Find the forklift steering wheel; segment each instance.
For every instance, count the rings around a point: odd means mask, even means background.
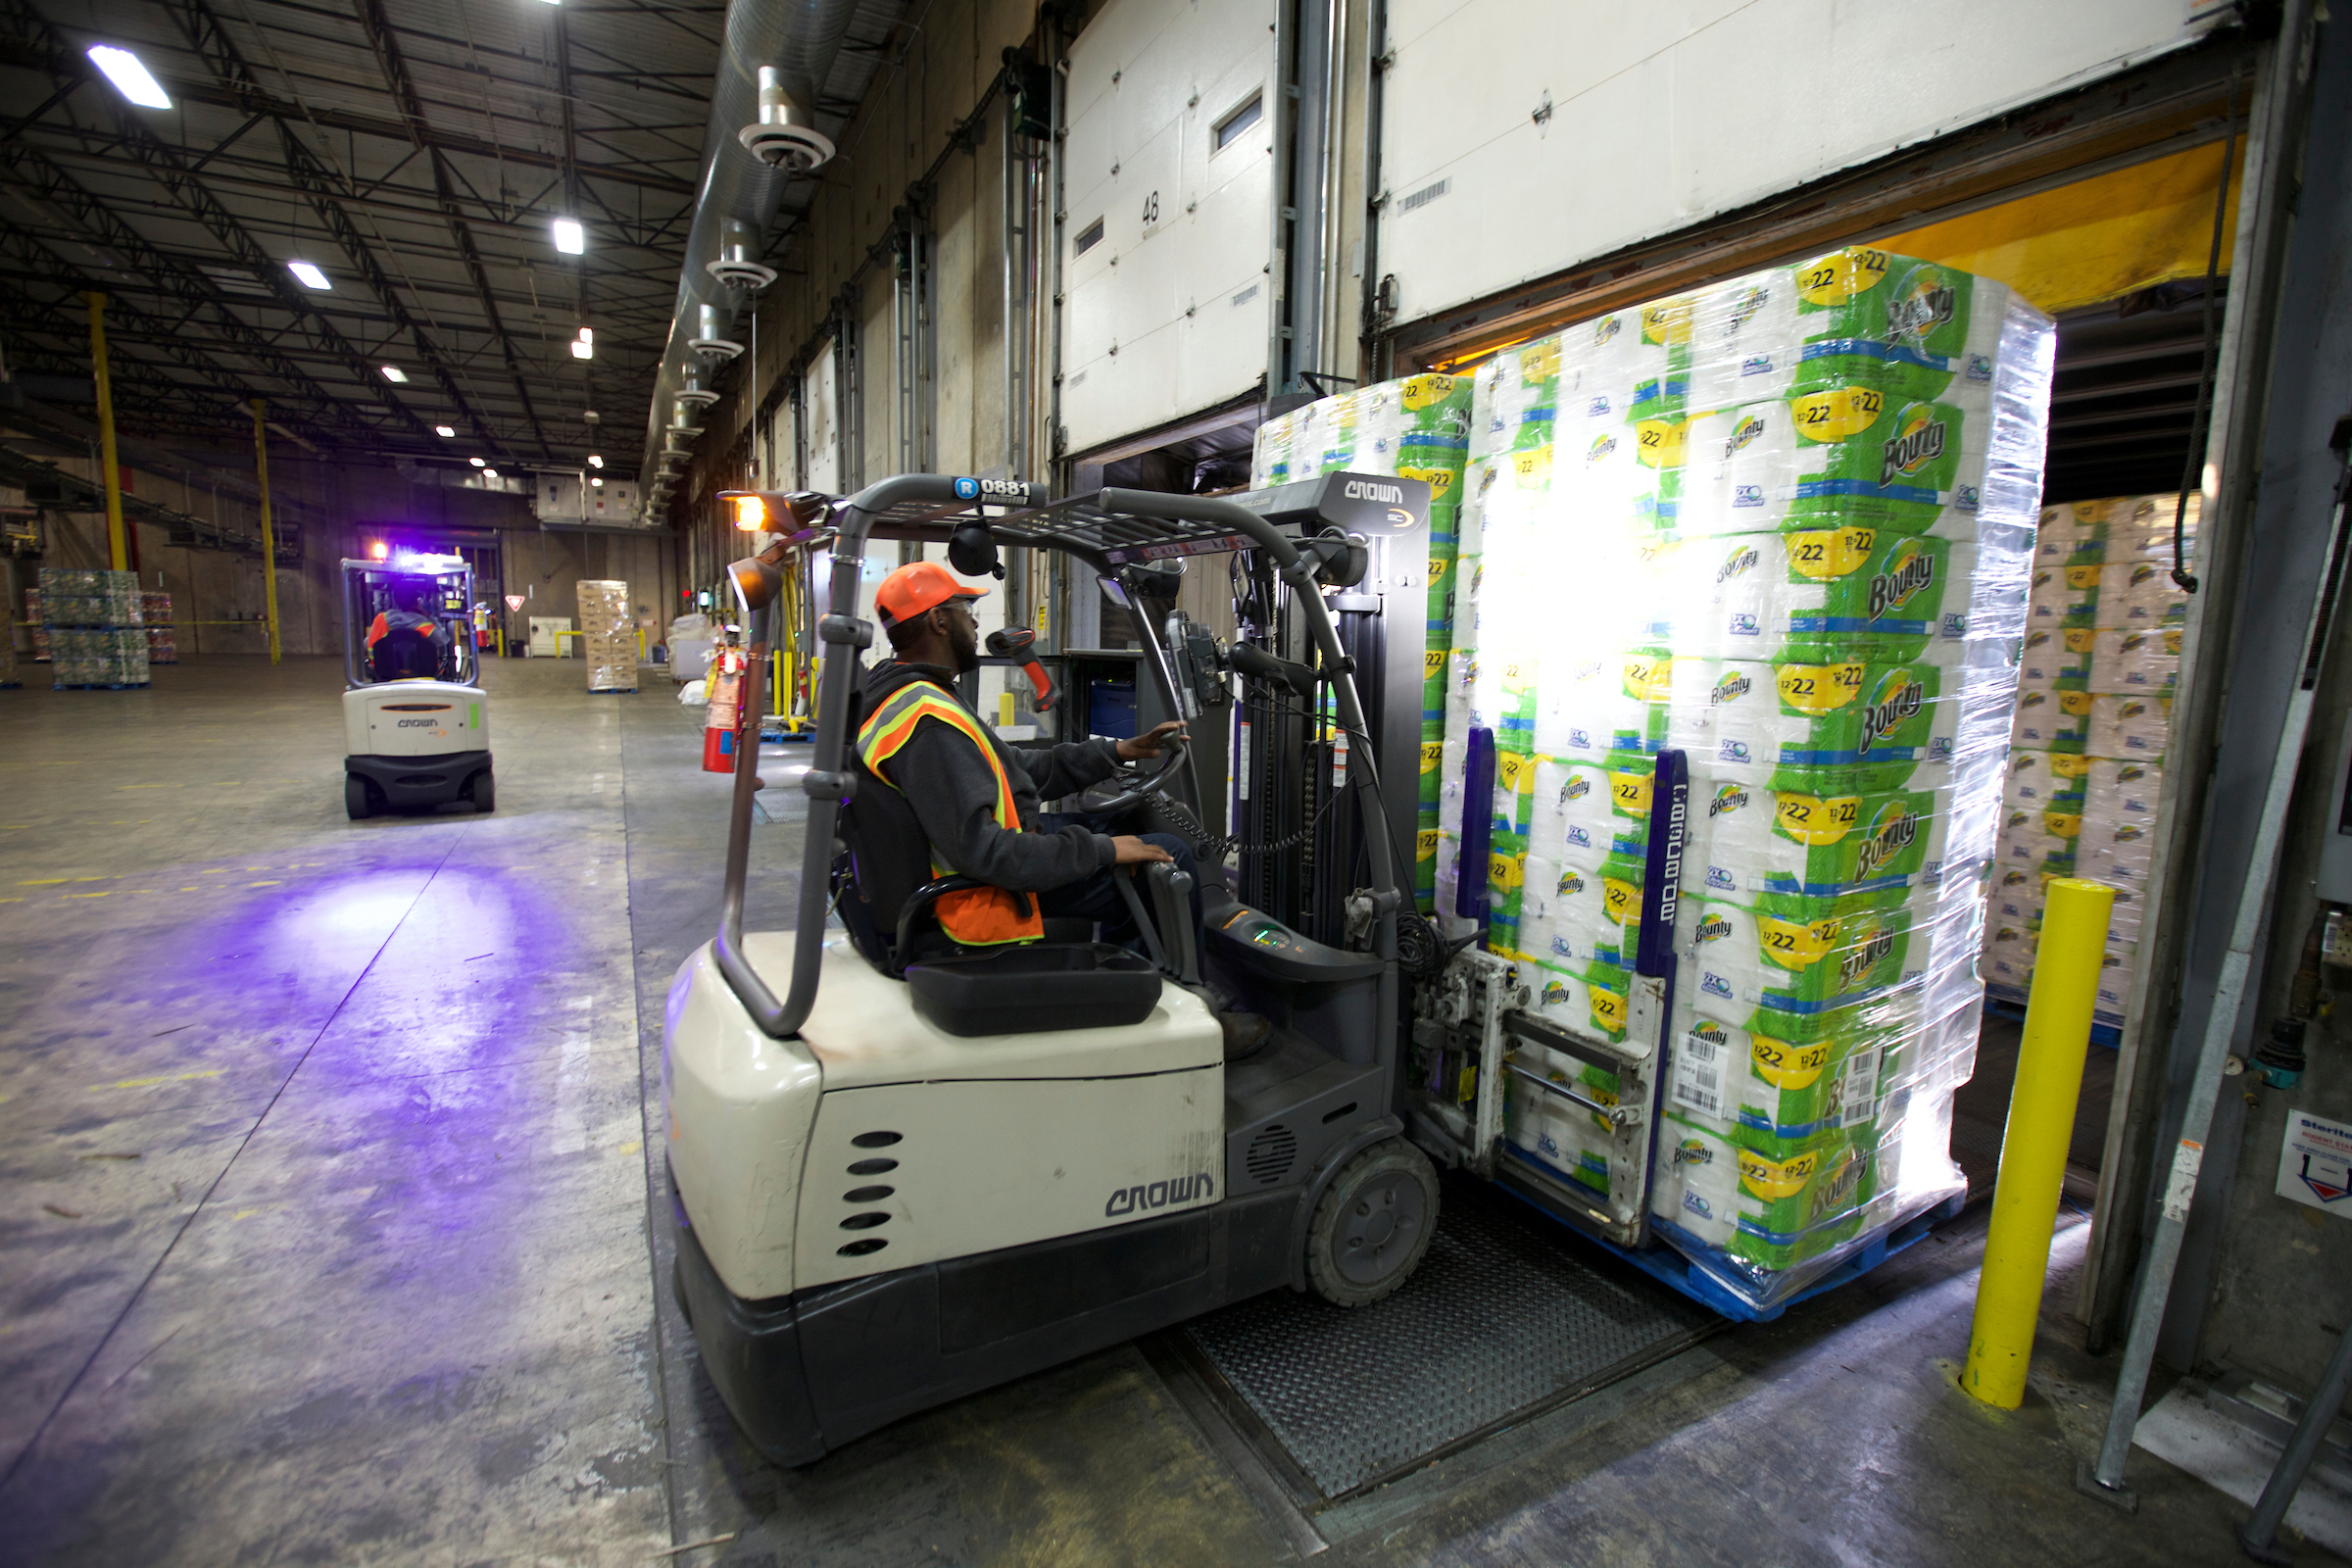
[[[1164,738],[1156,767],[1150,767],[1150,760],[1132,763],[1122,763],[1119,771],[1110,778],[1090,786],[1078,798],[1077,810],[1088,815],[1112,815],[1131,808],[1149,797],[1163,792],[1172,781],[1184,760],[1184,742]]]

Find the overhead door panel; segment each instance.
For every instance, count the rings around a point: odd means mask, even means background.
[[[1554,0],[1396,0],[1391,17],[1396,59],[1385,79],[1380,270],[1397,276],[1399,316],[1409,320],[1509,288],[1730,211],[2104,75],[2192,39],[2180,0],[2084,0],[2057,7],[2027,0],[1985,0],[1962,10],[1819,0],[1697,0],[1681,6],[1609,8],[1565,25]]]
[[[822,348],[805,377],[804,388],[806,415],[807,466],[804,481],[808,488],[830,494],[840,491],[840,468],[837,446],[839,412],[837,408],[835,351],[830,344]]]
[[[1112,0],[1072,48],[1065,242],[1066,343],[1062,408],[1072,447],[1082,449],[1232,398],[1258,382],[1265,366],[1265,290],[1236,307],[1231,300],[1262,276],[1270,242],[1271,155],[1263,109],[1273,67],[1272,0]],[[1217,147],[1219,125],[1237,128]]]

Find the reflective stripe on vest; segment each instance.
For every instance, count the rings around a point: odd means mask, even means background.
[[[1006,831],[1020,831],[1017,807],[1008,775],[984,730],[963,707],[930,685],[916,682],[892,695],[860,727],[856,750],[867,768],[895,790],[883,766],[910,739],[921,721],[933,717],[954,727],[972,741],[988,763],[998,786],[997,822]],[[1036,941],[1043,936],[1043,922],[1037,898],[1031,894],[1025,901],[1003,889],[988,887],[947,894],[933,906],[943,930],[958,945],[979,946]],[[929,858],[936,877],[957,874],[932,845]]]

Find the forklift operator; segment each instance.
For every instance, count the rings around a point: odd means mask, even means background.
[[[942,897],[936,906],[942,928],[961,946],[1029,941],[1041,935],[1043,917],[1079,917],[1102,922],[1111,941],[1136,936],[1113,878],[1115,866],[1168,861],[1195,877],[1194,917],[1199,920],[1198,883],[1191,845],[1171,834],[1102,834],[1079,818],[1042,812],[1041,798],[1066,796],[1109,777],[1120,763],[1159,757],[1164,738],[1185,739],[1181,721],[1169,721],[1135,739],[1091,739],[1034,752],[1009,748],[961,702],[954,681],[980,666],[978,626],[969,606],[986,591],[966,586],[936,562],[916,562],[894,570],[879,586],[876,608],[897,658],[877,665],[868,677],[857,749],[866,767],[906,798],[930,842],[935,874],[966,874],[990,886]],[[1010,898],[1009,893],[1035,893],[1031,902]]]
[[[400,586],[393,593],[395,609],[377,613],[366,635],[370,670],[378,681],[403,678],[437,678],[454,667],[454,642],[448,629],[439,619],[422,612],[426,594],[414,586]]]

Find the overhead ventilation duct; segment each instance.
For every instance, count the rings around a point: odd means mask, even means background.
[[[738,219],[728,218],[721,222],[720,255],[706,266],[712,277],[739,296],[757,293],[775,280],[776,270],[756,260],[759,238],[749,224]]]
[[[703,383],[700,368],[687,369],[680,388],[675,395],[675,402],[680,405],[688,405],[699,409],[716,403],[720,397],[718,393],[706,387]]]
[[[689,351],[713,367],[731,361],[743,352],[745,345],[726,336],[725,318],[719,306],[711,304],[697,305],[698,333],[686,343]]]
[[[647,413],[647,466],[664,439],[662,417],[699,352],[694,343],[733,343],[730,327],[742,286],[713,273],[710,264],[731,259],[724,237],[729,219],[742,225],[741,259],[754,265],[788,180],[832,157],[832,144],[813,129],[813,111],[858,4],[854,0],[730,0],[704,141],[705,157],[698,188],[703,192],[687,239],[672,325]]]
[[[762,163],[795,173],[806,173],[831,160],[835,152],[832,142],[814,129],[803,106],[794,99],[774,67],[760,67],[758,75],[758,120],[736,133],[743,147]]]

